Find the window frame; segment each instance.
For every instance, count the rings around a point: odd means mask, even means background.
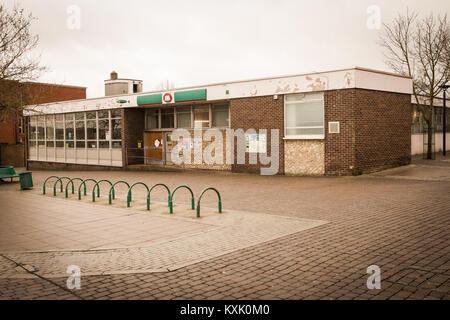
[[[284,95],[284,100],[283,113],[284,119],[283,123],[284,127],[284,135],[283,140],[325,140],[325,98],[323,91],[313,92],[309,92]],[[286,113],[286,105],[293,104],[312,102],[318,102],[320,101],[323,105],[323,116],[322,120],[323,126],[318,126],[296,127],[286,127],[287,120]],[[323,134],[314,134],[292,135],[287,135],[287,129],[311,129],[314,128],[323,128]],[[286,101],[287,97],[297,95],[303,94],[305,97],[310,94],[318,94],[319,92],[322,96],[322,99],[311,99],[304,102],[294,101]]]

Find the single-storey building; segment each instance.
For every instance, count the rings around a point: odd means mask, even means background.
[[[408,164],[411,159],[411,110],[412,78],[380,71],[355,67],[349,69],[230,82],[141,93],[143,83],[139,80],[119,79],[114,72],[104,86],[113,86],[105,89],[106,97],[28,106],[27,165],[29,169],[41,168],[87,170],[131,168],[137,166],[157,166],[165,168],[191,168],[221,170],[236,172],[259,172],[268,162],[252,161],[252,155],[273,152],[273,144],[277,144],[278,174],[297,175],[356,175]],[[200,162],[177,164],[173,161],[173,148],[178,144],[171,136],[180,127],[193,133],[215,128],[227,135],[234,130],[242,129],[246,133],[244,162],[236,161],[236,150],[232,150],[231,162],[217,163]],[[205,150],[211,141],[191,139],[190,145],[200,144],[200,150]],[[114,87],[122,91],[115,95]]]

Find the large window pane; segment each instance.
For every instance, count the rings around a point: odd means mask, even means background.
[[[76,124],[76,139],[79,140],[84,140],[85,138],[85,126],[84,121],[76,121],[75,126]]]
[[[174,128],[174,109],[172,108],[166,108],[161,110],[161,128]]]
[[[197,128],[204,128],[209,127],[209,107],[207,106],[196,106],[194,109],[194,127]]]
[[[177,128],[190,128],[191,126],[191,108],[189,107],[181,107],[183,108],[178,108],[176,109],[177,115]]]
[[[56,140],[63,140],[64,138],[64,125],[62,121],[56,121],[55,124],[55,136]]]
[[[216,127],[227,127],[229,124],[229,110],[228,106],[224,105],[216,105],[218,106],[213,106],[212,112],[212,116],[213,126]]]
[[[86,118],[89,119],[96,119],[96,112],[94,111],[90,112],[86,112]]]
[[[38,117],[37,130],[38,135],[38,139],[45,139],[45,117]]]
[[[107,133],[109,136],[109,120],[100,120],[98,121],[99,127],[99,139],[103,139],[101,140],[107,139]]]
[[[111,118],[121,118],[121,109],[112,109],[111,112]]]
[[[84,112],[78,112],[80,113],[75,113],[75,120],[84,120]]]
[[[121,124],[121,120],[119,119],[113,119],[112,121],[111,119],[112,129],[112,139],[121,139],[121,131],[122,127]]]
[[[97,128],[96,121],[88,121],[86,122],[87,134],[87,139],[97,139]]]
[[[65,126],[66,124],[65,131],[65,139],[69,141],[75,140],[74,139],[74,122],[72,121],[67,121],[66,119]]]
[[[54,138],[54,119],[53,115],[48,115],[50,116],[46,116],[46,136],[47,140],[53,140]]]
[[[101,119],[107,119],[109,117],[109,113],[108,110],[100,110],[102,111],[98,111],[98,118]]]
[[[150,109],[152,110],[147,110],[147,129],[156,129],[159,127],[158,124],[158,118],[159,110],[155,109]]]
[[[313,93],[309,94],[289,95],[285,97],[285,131],[286,136],[302,136],[314,138],[322,138],[324,135],[324,110],[323,93]]]
[[[37,128],[37,118],[35,117],[30,117],[29,128],[29,140],[36,140]]]

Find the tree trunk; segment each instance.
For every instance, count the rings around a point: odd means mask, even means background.
[[[428,125],[427,132],[427,157],[425,157],[429,160],[431,160],[433,155],[432,154],[432,145],[433,139],[432,141],[433,135],[432,125]]]

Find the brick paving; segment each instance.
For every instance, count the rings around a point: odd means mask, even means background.
[[[238,210],[307,219],[330,221],[330,223],[255,245],[168,272],[101,275],[81,277],[81,290],[66,289],[66,277],[56,278],[40,277],[32,268],[25,272],[35,277],[30,279],[12,278],[0,279],[0,299],[7,299],[256,299],[450,299],[450,204],[449,189],[450,163],[441,161],[438,166],[431,162],[425,166],[407,167],[409,179],[399,179],[390,175],[336,178],[272,177],[238,174],[131,172],[65,172],[66,175],[88,177],[108,177],[113,180],[125,179],[129,181],[164,182],[171,187],[188,182],[197,195],[207,185],[217,186],[222,193],[226,210]],[[381,268],[381,290],[368,290],[366,268],[374,264]],[[44,176],[59,173],[37,171],[32,173],[36,185],[41,183]],[[432,165],[434,180],[428,180],[422,172]],[[214,207],[215,199],[212,195],[205,198],[205,206]],[[165,201],[164,193],[155,194],[156,201]],[[12,189],[10,185],[1,185],[0,191]],[[5,253],[1,251],[0,258],[5,259]],[[437,166],[442,172],[435,174]],[[11,268],[15,264],[8,260]]]

